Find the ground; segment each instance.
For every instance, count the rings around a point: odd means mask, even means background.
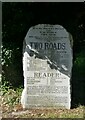
[[[69,109],[71,110],[65,109],[28,109],[30,110],[23,109],[21,103],[20,105],[20,101],[22,89],[15,90],[11,89],[7,90],[2,91],[2,98],[1,96],[2,102],[1,107],[2,111],[1,116],[2,114],[2,118],[84,118],[85,116],[85,106],[81,106],[80,104],[77,108]]]

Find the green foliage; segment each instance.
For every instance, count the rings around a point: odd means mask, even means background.
[[[12,105],[14,108],[14,105],[19,104],[20,104],[20,100],[22,91],[22,88],[21,87],[16,89],[15,90],[11,88],[10,90],[10,87],[7,87],[7,84],[5,84],[1,86],[2,102],[4,104],[6,104],[10,106]]]
[[[3,47],[2,48],[2,83],[3,85],[5,81],[9,82],[9,85],[12,86],[16,87],[22,85],[23,82],[22,81],[23,78],[22,73],[23,72],[22,69],[22,55],[21,57],[22,51],[19,51],[19,48],[13,49],[10,48],[9,50],[6,46],[6,49],[5,46]]]
[[[80,52],[76,54],[76,58],[74,63],[72,77],[72,102],[73,106],[78,106],[78,104],[85,105],[85,98],[84,100],[85,96],[84,92],[85,90],[85,52],[84,51],[80,51]]]
[[[80,52],[80,53],[76,55],[75,65],[77,65],[77,67],[84,68],[85,68],[85,52],[83,51]],[[83,72],[83,69],[82,70]]]
[[[75,75],[77,75],[77,77],[79,77],[82,81],[84,79],[85,73],[85,52],[84,51],[80,51],[80,53],[76,54],[76,59],[74,63]],[[85,83],[84,82],[84,84],[85,84]]]
[[[9,88],[8,83],[9,85],[9,83],[5,81],[3,85],[2,83],[0,89],[2,96],[3,94],[4,96],[5,92],[6,94]]]

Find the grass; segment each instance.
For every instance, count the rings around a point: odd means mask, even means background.
[[[84,114],[85,106],[82,106],[80,105],[76,108],[68,110],[66,109],[37,109],[23,110],[22,105],[21,107],[20,101],[22,90],[22,88],[19,88],[15,90],[13,89],[6,88],[6,90],[3,86],[2,88],[2,92],[1,90],[2,98],[1,96],[2,102],[1,106],[2,110],[2,118],[84,118]]]

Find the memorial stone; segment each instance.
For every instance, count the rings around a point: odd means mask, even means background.
[[[24,89],[22,93],[21,99],[21,103],[24,109],[25,108],[31,109],[38,108],[65,108],[70,109],[71,105],[71,92],[70,87],[71,89],[70,81],[71,77],[72,61],[72,47],[71,43],[72,39],[71,35],[67,32],[65,28],[60,25],[59,25],[40,24],[30,28],[26,36],[24,42],[23,59],[23,63],[24,83]]]

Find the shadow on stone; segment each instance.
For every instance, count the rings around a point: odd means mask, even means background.
[[[45,60],[47,59],[47,64],[49,64],[50,68],[53,69],[58,70],[62,73],[68,76],[69,78],[70,76],[70,72],[67,68],[66,66],[61,63],[61,64],[56,62],[57,58],[52,56],[48,58],[48,57],[44,55],[37,51],[38,52],[32,51],[34,50],[27,49],[27,53],[31,56],[29,57],[35,56],[35,60],[37,58]],[[64,67],[61,66],[65,66],[65,70]],[[52,55],[53,55],[53,54],[52,53]],[[59,57],[59,56],[58,55],[58,57]]]

